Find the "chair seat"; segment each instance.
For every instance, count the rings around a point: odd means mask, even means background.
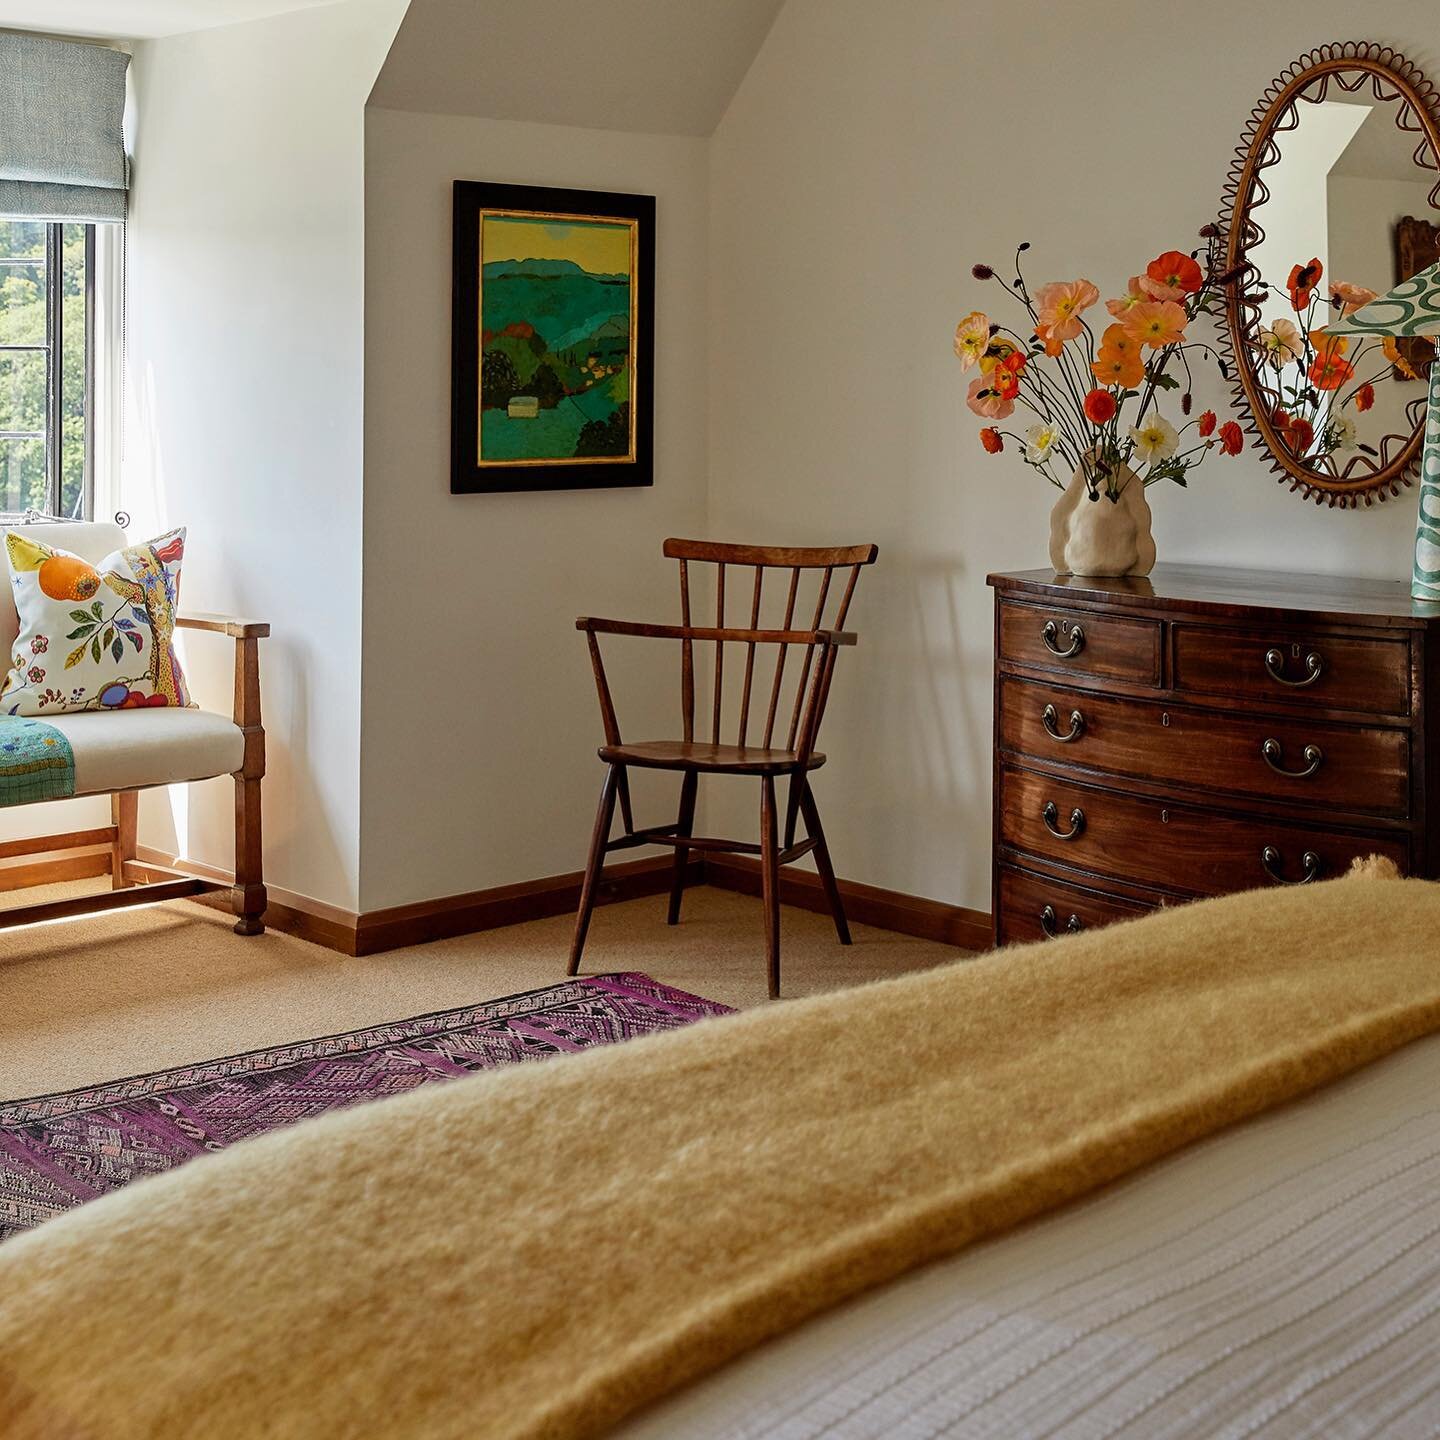
[[[799,753],[790,750],[684,741],[649,741],[599,748],[599,756],[604,762],[653,768],[740,774],[774,774],[800,769]],[[814,752],[805,767],[812,770],[823,765],[826,759],[824,753]]]
[[[95,794],[203,779],[238,771],[244,761],[245,735],[228,717],[197,709],[158,707],[99,713],[91,712],[45,716],[43,722],[64,734],[74,753],[76,795]]]

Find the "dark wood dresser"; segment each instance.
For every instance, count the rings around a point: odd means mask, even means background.
[[[1049,569],[995,575],[995,729],[993,918],[997,945],[1091,928],[1168,903],[1264,885],[1297,884],[1342,874],[1357,855],[1387,854],[1409,875],[1440,875],[1440,747],[1440,657],[1440,606],[1411,601],[1406,584],[1183,566],[1159,566],[1147,580],[1058,578]]]

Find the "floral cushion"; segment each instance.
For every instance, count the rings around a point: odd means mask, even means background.
[[[19,627],[10,669],[0,694],[0,714],[36,716],[78,711],[193,705],[172,642],[186,532],[182,527],[149,542],[115,551],[96,564],[12,531],[4,536]]]

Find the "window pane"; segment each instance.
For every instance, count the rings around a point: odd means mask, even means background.
[[[45,225],[36,222],[0,221],[0,344],[43,344],[45,340]]]
[[[46,226],[45,222],[14,220],[0,220],[0,262],[22,256],[43,262],[46,248]]]
[[[0,352],[0,431],[20,431],[41,432],[45,431],[46,353],[34,351]]]
[[[28,508],[45,509],[46,483],[43,439],[0,440],[0,509],[9,512],[21,512]]]
[[[86,411],[86,227],[75,223],[62,228],[62,385],[61,514],[81,519],[85,505]]]

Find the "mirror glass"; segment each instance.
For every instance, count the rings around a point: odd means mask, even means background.
[[[1325,338],[1325,324],[1440,259],[1440,223],[1433,121],[1425,95],[1401,74],[1359,63],[1295,74],[1276,94],[1241,149],[1244,170],[1228,235],[1230,259],[1244,266],[1229,305],[1231,351],[1256,430],[1279,470],[1308,493],[1340,503],[1401,478],[1417,452],[1433,349],[1428,339],[1391,341],[1371,337]]]

